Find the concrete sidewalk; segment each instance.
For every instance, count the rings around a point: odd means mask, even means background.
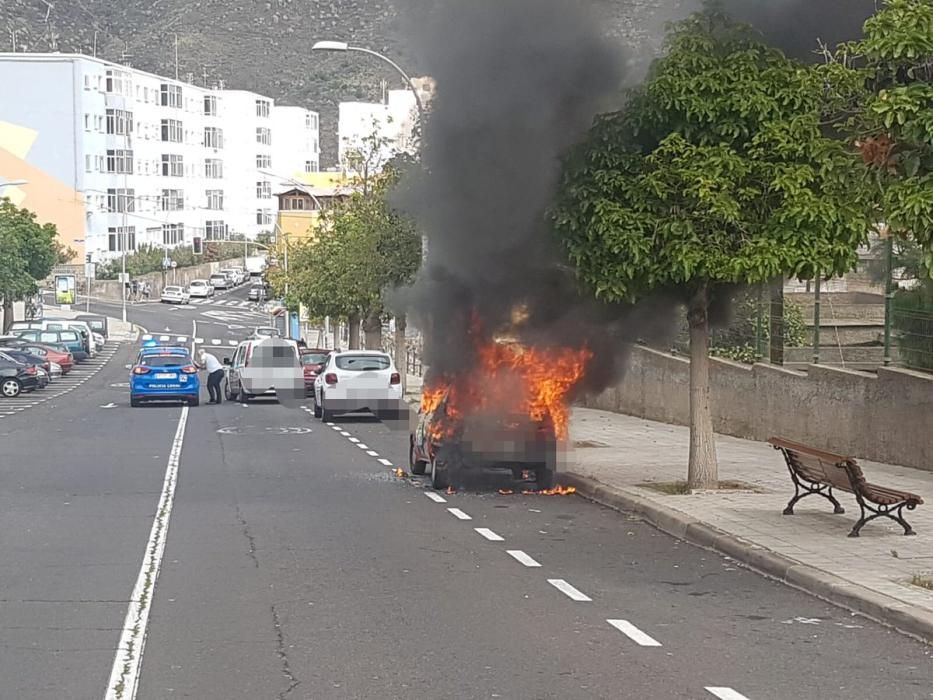
[[[781,515],[794,490],[781,454],[766,444],[717,435],[721,479],[747,483],[749,490],[704,492],[687,495],[666,495],[643,485],[650,482],[672,482],[686,479],[689,429],[602,411],[576,408],[571,419],[572,450],[568,453],[565,479],[578,487],[582,495],[605,504],[636,512],[664,530],[699,545],[711,547],[799,588],[933,642],[933,591],[909,584],[913,576],[933,576],[933,472],[869,462],[861,462],[870,482],[918,493],[927,503],[904,515],[919,534],[907,538],[899,526],[886,518],[867,523],[859,538],[847,537],[860,512],[853,495],[836,492],[847,513],[834,516],[831,505],[822,497],[809,497],[798,503],[793,516]]]
[[[120,319],[108,316],[108,329],[109,339],[119,341],[132,341],[136,340],[139,334],[139,327],[129,322],[124,322]],[[45,317],[55,317],[69,319],[74,319],[80,316],[88,315],[83,308],[78,308],[73,306],[71,310],[64,310],[57,306],[51,305],[46,305],[44,312]],[[97,315],[92,313],[89,315]]]

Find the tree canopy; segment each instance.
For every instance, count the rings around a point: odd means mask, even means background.
[[[0,199],[0,296],[7,305],[13,301],[25,299],[38,291],[37,281],[47,277],[58,262],[62,251],[57,239],[57,230],[53,224],[39,224],[35,214],[27,209],[18,208],[7,199]]]

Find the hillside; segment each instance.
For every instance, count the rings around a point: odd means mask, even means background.
[[[32,51],[95,52],[99,57],[165,75],[174,75],[177,39],[179,77],[200,84],[214,84],[223,79],[227,87],[254,90],[289,104],[299,104],[322,112],[322,165],[332,164],[336,151],[336,106],[340,101],[380,99],[382,78],[397,87],[399,78],[376,63],[354,56],[311,54],[310,47],[318,39],[342,39],[389,54],[416,76],[420,70],[416,56],[410,55],[404,37],[435,0],[295,0],[76,0],[66,3],[37,0],[0,0],[0,50]],[[622,38],[632,49],[632,55],[642,63],[656,51],[663,24],[698,0],[596,0],[608,33]],[[784,0],[781,13],[793,20],[780,28],[782,41],[790,34],[805,35],[807,47],[818,31],[801,31],[806,24],[797,15],[813,15],[812,5],[804,0]],[[854,7],[871,5],[874,0],[821,0],[820,23],[855,17]],[[769,0],[731,0],[743,10],[770,4]],[[827,12],[842,2],[850,12]],[[776,27],[775,17],[769,16],[765,25]]]

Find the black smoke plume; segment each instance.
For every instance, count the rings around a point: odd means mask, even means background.
[[[470,333],[475,317],[489,336],[512,326],[513,312],[520,308],[528,315],[519,332],[522,339],[540,346],[590,347],[597,358],[587,379],[592,388],[602,388],[617,374],[620,343],[654,327],[660,318],[671,320],[670,306],[660,316],[650,303],[637,308],[601,306],[580,293],[548,226],[546,212],[558,184],[561,154],[583,137],[597,112],[616,107],[625,59],[603,34],[583,3],[558,0],[484,0],[477,2],[448,2],[438,6],[420,37],[422,60],[438,87],[424,131],[421,176],[404,183],[398,201],[428,236],[427,262],[414,286],[398,297],[425,335],[425,361],[435,372],[453,373],[474,363]]]

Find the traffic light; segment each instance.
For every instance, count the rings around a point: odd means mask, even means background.
[[[85,261],[87,265],[88,264],[92,263],[92,255],[91,253],[87,253],[85,257]]]
[[[203,241],[201,237],[193,237],[193,252],[195,255],[199,255],[203,254]]]

